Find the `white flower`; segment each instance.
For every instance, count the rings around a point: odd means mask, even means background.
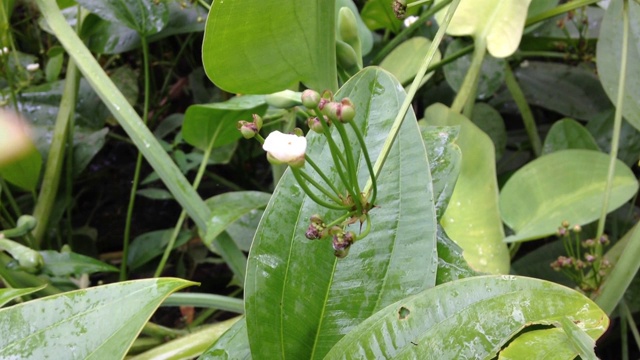
[[[409,16],[405,18],[403,23],[405,27],[409,27],[410,26],[418,20],[420,18],[417,16]]]
[[[285,163],[294,167],[300,167],[304,165],[305,154],[307,143],[306,138],[292,134],[284,134],[279,131],[275,131],[270,133],[264,141],[263,148],[267,153],[267,157],[270,162],[274,164],[280,164]]]
[[[40,66],[39,63],[33,63],[26,66],[27,71],[32,72],[33,72],[39,69]]]

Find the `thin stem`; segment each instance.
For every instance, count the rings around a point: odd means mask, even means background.
[[[603,235],[610,197],[613,185],[613,181],[619,145],[623,112],[627,73],[627,64],[629,41],[629,15],[628,0],[623,0],[622,23],[623,28],[621,50],[620,68],[616,102],[616,107],[614,117],[614,125],[612,135],[609,164],[606,185],[604,191],[604,197],[597,228],[596,241]],[[597,259],[602,259],[602,250],[601,247],[597,253]]]
[[[395,48],[401,43],[411,34],[421,26],[430,18],[437,12],[446,6],[451,3],[452,0],[446,0],[436,4],[422,14],[420,16],[417,20],[408,27],[404,29],[381,49],[375,57],[371,62],[373,64],[378,64]]]
[[[525,27],[529,26],[534,24],[567,12],[576,9],[596,3],[600,0],[575,0],[558,6],[554,8],[527,19],[525,23]]]
[[[437,32],[427,53],[425,59],[414,80],[400,108],[384,144],[380,154],[377,159],[374,168],[375,178],[378,179],[383,166],[391,150],[392,145],[396,138],[406,114],[416,93],[437,50],[444,36],[445,32],[458,5],[461,0],[453,0],[445,15],[444,20]],[[363,193],[368,193],[372,187],[371,178],[365,186]]]
[[[122,255],[123,259],[121,263],[119,280],[124,282],[127,278],[127,263],[131,231],[131,226],[137,190],[138,188],[143,157],[142,153],[138,152],[134,174],[127,211],[124,234]],[[144,95],[143,114],[142,119],[144,124],[146,125],[148,121],[149,106],[150,98],[150,80],[149,57],[149,48],[146,36],[140,34],[141,44],[143,56],[144,82]]]
[[[619,308],[621,311],[621,317],[625,319],[628,323],[630,329],[632,333],[637,346],[640,351],[640,334],[638,330],[637,326],[633,318],[633,315],[630,310],[624,299],[619,302]]]
[[[364,138],[360,130],[356,125],[354,121],[350,121],[349,123],[351,126],[361,147],[369,173],[370,176],[369,179],[372,183],[372,196],[370,200],[369,200],[372,205],[374,205],[377,197],[377,183],[373,169],[373,167]],[[365,197],[368,198],[369,193],[365,193]]]
[[[206,308],[215,308],[222,310],[241,314],[244,313],[244,304],[243,300],[226,296],[202,293],[186,293],[175,293],[171,295],[163,302],[161,306],[190,306]]]
[[[299,169],[294,168],[290,167],[293,174],[296,180],[307,196],[309,196],[313,201],[322,206],[330,209],[339,210],[343,210],[348,209],[344,206],[340,206],[335,204],[329,203],[323,200],[316,196],[306,184],[300,173]]]
[[[315,171],[323,180],[334,192],[336,195],[340,196],[341,194],[339,190],[335,186],[333,183],[312,159],[307,155],[305,155],[305,160]]]
[[[338,132],[341,138],[344,145],[348,167],[347,168],[348,173],[350,177],[351,185],[356,197],[352,196],[357,208],[359,213],[362,213],[361,192],[360,187],[358,181],[357,172],[357,168],[349,138],[346,132],[344,124],[343,124],[338,120],[333,123]]]
[[[39,248],[47,229],[50,215],[54,205],[60,184],[60,178],[65,156],[65,148],[67,144],[67,137],[69,133],[69,125],[73,117],[78,93],[78,86],[80,82],[80,74],[74,60],[70,58],[67,67],[67,76],[59,107],[50,147],[39,196],[32,214],[39,221],[32,233],[35,240],[35,247]],[[71,167],[72,162],[68,162],[67,166]],[[81,21],[81,16],[78,16],[78,21]]]
[[[326,196],[336,203],[338,204],[342,204],[342,201],[337,196],[333,194],[316,181],[308,174],[302,170],[300,170],[299,173],[304,179],[312,185],[319,190]]]
[[[531,109],[508,63],[505,64],[505,83],[520,112],[535,156],[540,157],[542,150],[542,144]]]
[[[486,40],[480,36],[475,39],[475,46],[470,66],[458,93],[455,98],[453,103],[451,106],[451,110],[458,113],[461,113],[466,104],[470,102],[474,102],[476,97],[478,83],[484,57],[486,53]]]
[[[22,214],[18,205],[9,188],[6,183],[2,177],[0,177],[0,187],[5,190],[4,191],[5,195],[10,206],[13,211],[16,218],[20,217]]]
[[[323,127],[323,133],[329,145],[332,158],[334,162],[335,169],[350,195],[355,202],[357,202],[358,196],[354,191],[350,180],[344,172],[343,166],[348,168],[347,162],[342,155],[341,151],[338,147],[333,138],[331,134],[329,126],[323,115],[320,110],[316,107],[314,110],[317,116]]]

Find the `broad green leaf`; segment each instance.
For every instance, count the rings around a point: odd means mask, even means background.
[[[242,318],[234,324],[208,349],[198,358],[201,360],[213,360],[217,359],[224,360],[232,359],[237,360],[248,360],[252,358],[250,350],[245,318]]]
[[[93,13],[106,20],[112,22],[116,22],[136,31],[143,36],[148,36],[156,33],[162,30],[168,21],[169,12],[166,0],[131,0],[127,1],[115,0],[77,0],[78,3]]]
[[[473,269],[480,272],[495,273],[508,273],[510,258],[507,247],[503,242],[504,234],[498,207],[498,189],[495,166],[494,147],[490,138],[468,119],[461,115],[453,112],[442,104],[434,104],[425,110],[425,120],[428,125],[441,126],[460,126],[460,132],[457,143],[462,153],[462,161],[460,173],[448,206],[440,221],[444,229],[450,238],[463,248],[465,257]]]
[[[436,211],[437,219],[440,219],[444,213],[448,205],[452,195],[460,172],[461,164],[461,150],[455,142],[459,134],[460,127],[456,126],[427,126],[424,120],[419,121],[421,134],[427,151],[433,185],[434,203]]]
[[[0,166],[0,177],[9,182],[25,190],[31,191],[35,191],[38,184],[43,160],[40,154],[33,144],[29,144],[30,149],[24,154],[8,163]]]
[[[536,0],[530,2],[527,14],[529,18],[540,14],[553,8],[558,4],[559,0]],[[531,25],[525,28],[525,34],[529,33],[534,30],[538,27],[544,23],[539,23],[537,24]],[[554,25],[556,24],[554,21]],[[564,14],[561,15],[564,16]]]
[[[507,134],[504,120],[498,111],[487,103],[476,103],[474,106],[471,121],[490,137],[495,147],[495,157],[498,161],[502,156],[506,148],[507,138]]]
[[[400,83],[406,84],[413,80],[419,70],[431,44],[430,40],[424,37],[413,37],[408,40],[403,42],[388,55],[383,60],[380,64],[381,67],[390,72],[397,78]],[[433,63],[438,63],[441,59],[441,54],[437,50],[433,58]],[[434,74],[430,71],[423,79],[422,85]]]
[[[518,170],[505,184],[500,195],[500,208],[503,220],[515,233],[504,240],[510,242],[538,239],[555,233],[562,222],[566,220],[571,224],[583,225],[597,219],[600,215],[607,175],[609,156],[600,152],[580,149],[570,149],[552,153],[536,159]],[[631,198],[638,189],[638,182],[630,169],[617,159],[614,171],[613,184],[608,211],[613,211]]]
[[[96,131],[74,131],[73,162],[73,176],[76,177],[88,166],[91,161],[103,147],[106,141],[107,134],[109,133],[109,128],[106,127]]]
[[[15,289],[13,288],[6,288],[0,289],[0,308],[6,304],[12,300],[19,297],[31,294],[40,290],[41,290],[48,285],[42,285],[38,287],[20,288]]]
[[[534,360],[543,359],[572,360],[576,358],[577,352],[573,349],[565,332],[561,328],[555,327],[550,329],[534,330],[521,334],[502,351],[499,353],[499,360]]]
[[[268,203],[272,194],[262,192],[252,191],[240,191],[238,192],[229,192],[214,196],[206,200],[207,205],[211,211],[211,217],[204,242],[210,248],[212,244],[211,241],[225,230],[229,225],[248,213],[256,209],[264,208]]]
[[[104,54],[117,54],[136,49],[141,46],[141,40],[138,32],[120,23],[107,21],[95,16],[89,15],[83,23],[82,36],[85,40],[88,48],[94,52]],[[149,42],[157,41],[173,35],[186,33],[199,32],[203,32],[205,23],[204,20],[207,14],[205,9],[196,3],[172,1],[167,1],[168,13],[168,19],[165,26],[159,32],[146,36]]]
[[[629,33],[628,44],[623,44],[622,38],[623,30],[622,13],[623,1],[613,1],[607,9],[601,25],[599,40],[597,46],[597,66],[599,78],[609,98],[615,103],[617,98],[620,75],[622,52],[623,45],[627,46],[628,52],[626,66],[624,96],[623,115],[636,129],[640,130],[640,101],[637,95],[640,91],[640,36],[640,4],[634,1],[628,2],[630,28]]]
[[[158,306],[170,293],[194,284],[185,280],[169,278],[162,278],[123,282],[75,291],[31,301],[0,310],[0,331],[3,335],[0,339],[0,358],[60,358],[101,359],[107,356],[113,358],[123,358],[132,342]]]
[[[255,209],[244,215],[236,221],[231,224],[227,227],[226,231],[242,251],[249,252],[250,247],[260,220],[263,214],[262,210]]]
[[[505,60],[485,56],[479,73],[478,86],[476,97],[482,100],[491,97],[504,84],[505,74],[504,72]],[[471,65],[472,55],[467,54],[444,66],[444,74],[448,84],[457,92],[459,92],[465,77]],[[456,39],[447,46],[445,56],[447,57],[463,49],[468,43],[460,39]]]
[[[469,35],[486,42],[489,53],[496,58],[504,58],[509,56],[517,50],[523,31],[529,5],[532,0],[512,0],[508,1],[498,0],[478,0],[474,1],[461,1],[447,29],[448,35],[461,36]],[[435,15],[437,20],[441,24],[448,6]]]
[[[611,109],[611,103],[604,91],[597,76],[593,72],[582,67],[571,66],[559,63],[529,61],[526,66],[521,66],[514,72],[529,104],[557,112],[567,117],[583,120],[590,120],[602,112]]]
[[[182,132],[183,137],[186,142],[202,150],[207,150],[211,141],[213,141],[213,148],[232,143],[241,138],[241,135],[236,126],[237,122],[243,119],[248,121],[252,121],[252,114],[256,113],[262,116],[267,108],[266,104],[263,97],[247,96],[241,96],[225,102],[209,104],[199,104],[191,105],[187,110],[184,117]]]
[[[409,111],[379,177],[377,207],[371,211],[371,233],[351,246],[348,256],[342,259],[335,258],[330,239],[309,241],[304,237],[311,215],[319,214],[328,222],[343,214],[322,208],[305,196],[288,170],[281,179],[263,216],[250,252],[245,289],[245,300],[247,328],[254,359],[290,358],[295,359],[321,358],[345,334],[376,311],[397,300],[433,286],[436,278],[436,224],[428,161],[414,114]],[[376,159],[405,95],[394,76],[379,68],[366,68],[348,81],[336,95],[337,99],[349,97],[357,109],[355,123],[363,133],[372,159]],[[333,165],[324,136],[313,133],[308,135],[307,154],[339,185],[337,174],[330,170]],[[351,145],[359,167],[358,178],[362,187],[369,175],[356,139],[352,137]],[[360,227],[355,223],[352,227],[357,234]]]
[[[580,41],[580,46],[591,51],[596,45],[604,12],[602,8],[594,6],[587,6],[573,12],[571,20],[567,21],[567,13],[563,13],[526,28],[520,46],[520,50],[527,51],[549,51],[563,53],[561,52],[572,51],[575,47],[576,41]],[[547,0],[536,0],[531,2],[529,10],[529,18],[542,14],[542,11],[537,11],[533,14],[534,6],[547,6],[547,11],[556,6],[553,2],[558,3],[558,0],[553,1]],[[561,22],[564,26],[557,26]]]
[[[580,327],[595,339],[601,336],[609,325],[609,318],[595,303],[578,292],[560,285],[538,279],[501,275],[468,278],[444,284],[399,301],[378,312],[356,327],[331,350],[325,359],[376,358],[399,359],[438,359],[491,358],[497,355],[503,345],[525,328],[533,324],[554,325],[566,317],[580,323]],[[559,350],[572,345],[558,343]]]
[[[60,46],[52,46],[47,52],[47,60],[45,68],[45,74],[46,82],[52,82],[58,79],[62,70],[64,59],[64,49]]]
[[[570,149],[583,149],[600,151],[600,150],[595,140],[586,128],[576,121],[570,118],[566,118],[555,122],[546,136],[542,151],[545,154],[561,150]]]
[[[241,318],[237,317],[216,323],[207,325],[186,335],[170,341],[163,344],[141,354],[126,359],[131,360],[155,360],[159,359],[168,360],[182,360],[199,358],[202,359],[200,356],[206,349],[238,321]],[[233,359],[238,359],[234,356]]]
[[[42,272],[48,275],[59,277],[74,275],[91,274],[98,272],[116,272],[120,269],[90,257],[75,253],[69,252],[60,252],[49,250],[43,250],[45,251],[40,251],[45,263],[42,269]]]
[[[133,270],[137,269],[157,257],[162,255],[172,235],[173,229],[167,229],[144,233],[136,237],[131,244],[127,260],[127,264],[130,269]],[[174,249],[185,244],[191,237],[189,231],[181,231],[178,236],[174,244]]]
[[[295,86],[300,82],[311,88],[321,91],[325,89],[335,90],[337,86],[335,48],[335,1],[318,0],[301,2],[297,0],[248,0],[242,1],[213,1],[206,25],[202,51],[204,68],[208,76],[219,88],[232,93],[257,94],[265,94],[279,91]]]

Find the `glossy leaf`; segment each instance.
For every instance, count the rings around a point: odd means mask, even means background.
[[[447,29],[448,35],[461,36],[470,35],[477,39],[479,38],[486,42],[489,53],[496,58],[508,57],[516,51],[520,42],[523,31],[529,5],[532,0],[512,0],[508,1],[496,0],[478,0],[474,1],[461,1]],[[441,23],[448,8],[448,5],[436,15],[436,19]]]
[[[557,112],[565,116],[582,120],[590,120],[598,114],[611,108],[611,103],[604,91],[597,77],[593,72],[581,67],[576,67],[558,63],[547,63],[530,61],[527,66],[520,67],[514,72],[529,104]]]
[[[0,339],[0,356],[4,358],[103,358],[106,354],[114,358],[123,358],[141,329],[158,306],[170,293],[195,284],[181,279],[163,278],[124,282],[65,293],[16,305],[0,310],[0,331],[3,335]]]
[[[502,346],[526,327],[535,324],[554,325],[566,317],[580,322],[580,327],[595,339],[601,336],[609,325],[609,318],[596,304],[578,292],[560,285],[536,279],[504,275],[475,277],[450,282],[399,301],[376,313],[342,339],[327,356],[327,360],[358,358],[429,359],[491,358],[497,355]],[[558,343],[560,349],[571,345]]]
[[[440,221],[448,236],[464,249],[464,255],[473,269],[480,272],[497,273],[508,273],[510,257],[506,246],[503,242],[504,235],[498,207],[498,189],[495,166],[494,147],[490,138],[469,120],[463,116],[453,112],[442,104],[435,104],[425,110],[425,119],[427,124],[437,126],[460,126],[460,132],[457,143],[462,153],[462,161],[460,174],[446,211]]]
[[[90,274],[98,272],[116,272],[120,269],[90,257],[75,253],[69,252],[60,252],[48,250],[40,251],[45,263],[42,269],[42,272],[52,276],[61,277],[73,275]]]
[[[600,150],[594,138],[584,126],[574,120],[569,118],[565,118],[555,122],[549,130],[544,143],[542,151],[545,154],[561,150],[570,149],[583,149],[600,151]]]
[[[500,195],[500,208],[503,220],[515,233],[504,240],[510,242],[530,240],[544,237],[555,233],[562,222],[566,220],[572,225],[577,224],[583,225],[597,219],[601,210],[607,174],[609,159],[608,155],[596,151],[577,149],[570,149],[549,154],[534,160],[517,171],[505,184]],[[615,210],[631,198],[638,189],[638,182],[629,168],[618,160],[615,166],[612,191],[608,211]]]
[[[498,111],[487,103],[476,103],[474,106],[471,121],[490,137],[495,147],[495,157],[498,161],[502,156],[506,148],[507,138],[507,134],[504,120]]]
[[[136,194],[152,200],[169,200],[173,199],[173,195],[168,191],[164,189],[152,188],[145,188],[147,189],[142,189],[137,191]]]
[[[198,358],[201,360],[214,360],[218,359],[223,360],[231,359],[238,360],[248,360],[252,358],[250,350],[245,318],[242,318],[234,324],[209,348]]]
[[[207,205],[211,211],[211,217],[207,231],[205,243],[210,248],[212,244],[211,241],[226,229],[229,225],[237,220],[244,215],[256,209],[264,208],[271,198],[271,194],[262,192],[252,191],[241,191],[237,192],[228,192],[213,197],[206,200]]]
[[[577,352],[573,349],[565,332],[561,328],[555,327],[549,329],[535,330],[523,333],[507,346],[504,350],[500,352],[499,360],[532,360],[545,359],[572,360],[576,358]]]
[[[117,54],[136,49],[141,46],[141,40],[138,32],[120,23],[107,21],[95,16],[90,15],[83,23],[82,35],[86,42],[88,48],[94,52],[104,54]],[[205,23],[204,20],[207,14],[205,9],[193,3],[187,2],[180,3],[176,1],[167,1],[168,13],[168,19],[166,25],[162,30],[147,37],[149,42],[160,40],[172,35],[195,32],[203,32]]]
[[[427,126],[424,120],[420,120],[419,123],[422,136],[428,156],[433,186],[434,200],[436,211],[437,219],[440,219],[444,213],[448,205],[452,195],[460,172],[461,164],[461,150],[455,142],[459,134],[460,127],[454,126]]]
[[[390,72],[397,78],[400,83],[406,84],[413,80],[422,64],[431,44],[430,40],[424,37],[413,37],[408,40],[403,42],[388,55],[383,60],[380,64],[381,67]],[[433,58],[433,63],[438,63],[441,59],[441,54],[437,50]],[[423,79],[422,85],[434,74],[430,71]]]
[[[601,25],[600,36],[597,46],[597,67],[600,80],[607,94],[614,104],[617,98],[621,64],[623,40],[622,38],[623,30],[622,14],[623,2],[613,0],[607,9]],[[629,29],[627,65],[625,80],[623,115],[636,129],[640,130],[640,101],[637,96],[640,91],[640,47],[640,4],[634,1],[628,2],[630,28]]]
[[[505,77],[504,68],[505,60],[487,56],[483,60],[479,75],[478,84],[478,88],[476,96],[479,99],[486,99],[492,96],[504,83]],[[456,92],[460,91],[464,79],[471,65],[472,58],[471,54],[467,54],[448,64],[443,67],[445,77],[448,83]],[[447,46],[445,56],[449,56],[463,49],[468,43],[460,39],[456,39]]]
[[[241,96],[226,102],[209,104],[199,104],[191,105],[187,110],[184,117],[182,132],[183,137],[186,142],[202,150],[207,150],[209,143],[213,140],[213,148],[232,143],[241,138],[241,135],[236,126],[239,120],[243,120],[251,121],[252,114],[256,113],[262,116],[267,108],[266,104],[263,97],[245,96]]]
[[[307,87],[320,90],[337,88],[335,49],[335,1],[318,0],[301,2],[296,0],[249,0],[241,2],[233,1],[217,1],[213,3],[206,24],[202,50],[204,68],[210,79],[220,88],[230,93],[263,94],[277,92],[291,87],[302,81]]]
[[[244,215],[227,227],[226,231],[242,251],[249,252],[250,247],[260,220],[263,214],[262,210],[255,209]]]
[[[163,254],[164,250],[168,243],[173,233],[173,229],[165,229],[156,231],[148,232],[138,236],[134,239],[130,246],[127,262],[128,267],[132,270],[134,270],[138,268]],[[185,231],[181,231],[178,236],[174,245],[174,249],[185,244],[191,237],[189,232]]]
[[[11,288],[6,288],[0,289],[0,307],[2,307],[13,299],[33,293],[43,289],[47,285],[41,285],[40,287],[18,288],[17,289]]]
[[[437,265],[436,252],[435,215],[427,158],[414,115],[409,111],[378,180],[378,207],[371,211],[371,233],[351,246],[348,257],[336,259],[330,240],[308,240],[303,236],[309,224],[309,217],[317,213],[330,221],[342,214],[321,208],[304,195],[289,171],[283,175],[263,216],[250,252],[245,289],[245,302],[248,333],[254,358],[321,358],[345,334],[376,311],[393,302],[434,285]],[[357,109],[354,121],[363,133],[372,159],[377,158],[392,123],[405,96],[398,82],[388,73],[378,68],[366,68],[348,81],[337,94],[335,98],[349,97]],[[330,170],[333,165],[323,136],[313,133],[308,135],[307,153],[338,185],[337,174]],[[356,140],[352,137],[355,158],[359,166],[358,177],[362,187],[369,176]],[[353,227],[357,234],[359,227],[356,223]]]
[[[166,1],[142,0],[125,1],[115,0],[77,0],[78,3],[93,13],[108,21],[119,23],[129,28],[134,30],[144,37],[158,32],[163,29],[167,22],[169,13]]]

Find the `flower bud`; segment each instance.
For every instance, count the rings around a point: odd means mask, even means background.
[[[39,63],[31,63],[33,64],[29,64],[26,66],[26,70],[30,72],[34,72],[38,70],[40,67]]]
[[[354,49],[358,46],[360,46],[360,41],[358,31],[357,21],[355,16],[351,9],[347,7],[343,7],[339,9],[338,20],[338,33],[341,39],[342,40],[353,47]]]
[[[298,136],[303,137],[304,137],[305,134],[304,134],[303,130],[297,127],[293,129],[292,133]]]
[[[309,89],[307,89],[302,93],[301,98],[302,103],[306,108],[311,109],[317,107],[320,102],[321,98],[319,93],[313,90]]]
[[[595,241],[592,239],[587,239],[582,242],[582,246],[585,248],[593,248],[595,245]]]
[[[565,219],[562,223],[562,227],[565,227],[563,228],[568,229],[570,225],[570,223],[566,220]]]
[[[257,114],[252,114],[253,122],[258,132],[259,131],[262,129],[263,121],[262,117]]]
[[[343,249],[337,250],[334,251],[334,255],[338,258],[343,258],[347,256],[349,252],[349,247]]]
[[[610,242],[608,235],[604,234],[599,239],[600,244],[607,246]]]
[[[347,98],[345,98],[341,100],[341,111],[339,117],[340,121],[345,123],[348,122],[352,121],[355,117],[355,108],[352,102]]]
[[[309,128],[313,131],[320,134],[324,132],[324,128],[318,117],[310,117],[307,123]]]
[[[585,254],[585,260],[589,263],[593,263],[595,261],[596,257],[594,255],[590,254]]]
[[[258,132],[258,130],[255,124],[256,123],[240,120],[237,124],[237,128],[245,139],[250,139],[254,137]]]
[[[305,137],[292,134],[284,134],[279,131],[274,131],[268,135],[263,144],[263,148],[267,153],[267,158],[271,164],[280,164],[285,163],[293,167],[302,167],[304,164],[307,142]]]
[[[574,224],[573,230],[574,232],[579,233],[583,230],[582,229],[580,225],[576,224],[575,226]]]
[[[324,107],[322,111],[323,114],[325,115],[330,119],[334,121],[339,121],[339,116],[341,112],[342,103],[332,102],[328,102]]]
[[[401,20],[403,19],[406,13],[407,6],[406,1],[407,0],[394,0],[392,4],[393,10],[396,17],[397,18]]]

